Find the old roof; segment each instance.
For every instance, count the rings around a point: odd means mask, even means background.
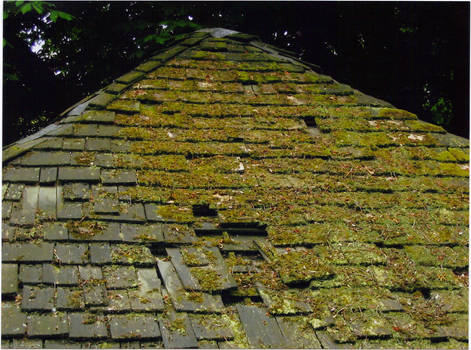
[[[468,347],[468,141],[422,121],[413,114],[362,93],[316,72],[316,66],[296,60],[289,53],[264,44],[251,35],[218,29],[194,32],[70,109],[61,119],[46,129],[3,150],[2,347],[127,347],[216,347],[335,348],[380,347],[421,348]]]

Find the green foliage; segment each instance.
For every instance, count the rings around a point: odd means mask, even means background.
[[[437,101],[433,105],[429,102],[424,104],[424,108],[430,111],[433,117],[433,123],[440,125],[445,126],[445,127],[449,125],[453,117],[453,105],[449,98],[439,97]]]

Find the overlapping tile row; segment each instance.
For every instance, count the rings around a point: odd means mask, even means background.
[[[219,40],[199,33],[140,65],[95,96],[83,113],[64,118],[60,128],[43,137],[29,152],[4,164],[3,180],[2,329],[3,347],[90,348],[200,347],[351,348],[362,347],[437,348],[467,347],[469,143],[386,103],[363,94],[291,60],[263,52],[241,34]]]

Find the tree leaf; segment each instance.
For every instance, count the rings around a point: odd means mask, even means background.
[[[31,3],[27,3],[23,5],[20,8],[21,13],[24,14],[32,10],[32,5]]]
[[[34,1],[33,3],[32,1],[32,6],[38,14],[42,14],[43,12],[43,10],[42,3],[38,2],[39,1]]]
[[[58,16],[57,11],[51,11],[50,13],[50,17],[51,21],[55,23],[57,20]]]
[[[75,19],[73,18],[75,17],[70,14],[65,12],[59,11],[55,11],[59,17],[60,18],[64,19],[65,20],[69,21],[73,19]]]

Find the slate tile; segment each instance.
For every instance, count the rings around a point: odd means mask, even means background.
[[[160,311],[164,309],[163,299],[161,293],[161,282],[157,275],[155,268],[146,269],[142,268],[137,271],[139,289],[136,291],[129,291],[131,306],[134,311]]]
[[[197,239],[193,229],[186,225],[180,225],[164,224],[163,227],[164,239],[166,243],[176,243],[180,244],[191,243],[195,242]]]
[[[21,159],[20,164],[26,166],[62,166],[70,164],[70,152],[62,152],[58,151],[54,152],[48,152],[34,151],[27,154],[20,158]]]
[[[28,336],[53,336],[67,335],[69,330],[69,326],[66,314],[60,313],[55,313],[51,315],[32,315],[28,316],[27,321],[27,330]]]
[[[37,183],[39,180],[39,176],[40,168],[31,168],[8,168],[4,169],[3,178],[2,178],[4,182],[14,182],[29,183],[27,184],[33,183]]]
[[[124,242],[145,242],[154,243],[163,241],[163,237],[162,224],[141,225],[143,224],[132,224],[123,223],[121,226],[121,232]]]
[[[88,262],[88,244],[69,244],[57,243],[55,246],[55,252],[58,263],[63,264],[84,264]]]
[[[62,148],[62,138],[60,137],[44,137],[44,141],[39,144],[35,147],[33,148],[38,149],[45,149],[58,150]]]
[[[81,347],[81,343],[77,342],[72,342],[67,340],[63,340],[47,339],[44,342],[44,348],[49,349],[80,349]]]
[[[198,345],[198,343],[191,325],[191,323],[186,313],[179,314],[175,313],[169,313],[159,321],[162,334],[162,338],[165,348],[196,348]]]
[[[54,183],[57,179],[58,168],[56,167],[48,167],[46,168],[41,168],[40,173],[40,184],[50,184]]]
[[[101,180],[103,184],[115,185],[122,184],[136,184],[137,180],[136,171],[134,170],[103,170],[101,176]]]
[[[38,284],[42,282],[42,264],[29,265],[21,264],[19,267],[19,279],[22,283],[31,284]]]
[[[124,264],[141,265],[141,266],[148,265],[155,265],[155,258],[147,247],[143,245],[134,245],[120,244],[116,244],[111,247],[111,254],[112,262],[116,264]]]
[[[25,339],[13,339],[12,342],[12,348],[17,349],[38,349],[42,348],[42,340],[38,339],[29,339],[23,338]]]
[[[3,199],[6,200],[17,201],[21,199],[22,197],[25,186],[26,185],[22,184],[10,183],[7,191],[5,194]]]
[[[57,205],[57,218],[62,220],[77,219],[81,219],[83,216],[82,208],[82,204],[80,203],[63,203]]]
[[[120,213],[118,217],[118,215],[104,214],[97,214],[97,217],[103,220],[115,220],[123,222],[145,222],[144,206],[140,203],[132,204],[124,203],[120,203]],[[122,237],[119,239],[122,240]]]
[[[93,280],[102,280],[103,278],[101,267],[88,265],[86,266],[79,266],[79,272],[80,278],[82,281]]]
[[[111,214],[118,215],[120,210],[119,201],[117,197],[117,186],[93,186],[92,189],[93,207],[93,211],[98,214]]]
[[[85,140],[82,138],[65,138],[63,142],[63,149],[69,151],[83,151],[85,146]]]
[[[130,288],[137,286],[137,278],[135,268],[131,266],[124,266],[113,265],[109,266],[103,266],[103,274],[106,281],[106,285],[108,289]]]
[[[173,305],[177,311],[189,311],[193,312],[197,311],[206,312],[220,312],[224,307],[221,296],[198,292],[186,292],[171,262],[159,260],[158,265],[160,273],[164,281],[165,286],[169,294]]]
[[[58,266],[50,264],[43,264],[43,282],[45,283],[57,285],[77,285],[79,281],[78,278],[78,270],[77,266]]]
[[[112,83],[105,88],[106,92],[113,94],[117,94],[121,92],[129,86],[126,84],[116,83]]]
[[[56,197],[57,191],[55,187],[47,187],[41,186],[39,189],[39,199],[38,208],[40,212],[40,216],[43,218],[52,219],[56,219],[56,203],[57,205]]]
[[[15,240],[16,233],[17,227],[8,225],[9,224],[3,223],[2,228],[1,226],[2,232],[2,241],[11,241]]]
[[[65,136],[72,135],[74,130],[73,125],[62,125],[61,127],[54,130],[53,130],[46,135],[50,136]]]
[[[65,200],[69,200],[73,201],[78,200],[88,200],[90,197],[90,185],[86,183],[68,183],[63,185],[63,197]]]
[[[92,264],[104,264],[111,263],[111,248],[109,244],[102,243],[104,244],[90,244],[90,260]]]
[[[97,95],[90,100],[89,105],[90,107],[94,107],[92,106],[103,108],[116,98],[115,97],[114,95],[103,92]]]
[[[161,65],[161,64],[163,64],[158,61],[148,61],[146,62],[141,64],[135,68],[135,70],[145,72],[147,73],[155,69]]]
[[[88,151],[110,151],[110,139],[106,138],[87,138],[85,149]]]
[[[119,229],[119,223],[107,223],[95,221],[84,221],[74,228],[69,230],[70,231],[69,235],[72,239],[84,241],[122,241]]]
[[[75,181],[92,182],[96,182],[100,181],[100,175],[99,168],[93,167],[60,167],[59,170],[59,174],[58,178],[62,181]]]
[[[80,121],[94,122],[103,123],[113,123],[115,118],[115,112],[96,110],[88,110],[81,114]]]
[[[36,210],[38,207],[39,191],[39,187],[35,186],[26,186],[23,193],[22,206],[20,210],[12,212],[10,222],[17,225],[33,225],[35,217]]]
[[[56,297],[56,306],[57,310],[65,310],[69,311],[74,310],[83,310],[85,307],[84,296],[84,292],[82,289],[62,287],[58,287]]]
[[[102,124],[104,125],[98,125],[98,136],[103,137],[107,137],[112,138],[121,136],[120,135],[121,127],[120,127],[113,125],[106,125]],[[111,151],[113,152],[112,148]]]
[[[156,341],[141,341],[140,344],[137,344],[141,347],[139,348],[157,349],[163,349],[164,347],[163,342],[159,340],[154,340]]]
[[[3,349],[7,349],[12,348],[12,341],[9,339],[1,339],[1,348]]]
[[[116,349],[120,348],[120,344],[119,342],[99,341],[94,341],[92,342],[88,342],[84,344],[83,344],[82,348],[97,349]]]
[[[179,277],[182,284],[185,289],[194,290],[200,290],[202,289],[197,279],[191,273],[189,268],[185,264],[179,249],[177,248],[166,248],[166,251]]]
[[[41,242],[37,244],[33,243],[4,243],[2,248],[2,260],[5,262],[14,262],[18,261],[27,262],[48,262],[53,260],[53,249],[54,245],[51,243]]]
[[[85,304],[88,306],[92,306],[105,305],[107,304],[106,293],[106,288],[102,285],[95,285],[89,284],[84,287],[84,294]]]
[[[198,340],[198,348],[209,349],[215,349],[219,348],[218,345],[219,344],[215,341],[204,340],[200,340],[199,342]]]
[[[69,317],[70,326],[69,335],[70,338],[104,338],[108,337],[107,324],[104,316],[94,314],[84,313],[70,313]]]
[[[51,310],[54,306],[54,288],[50,287],[40,287],[24,285],[23,288],[23,295],[21,307],[24,310]]]
[[[69,239],[68,238],[68,230],[63,223],[55,222],[51,223],[45,223],[43,229],[44,227],[44,239],[47,240],[55,240],[60,241]]]
[[[1,278],[2,282],[2,295],[15,294],[18,290],[18,265],[14,264],[2,264],[2,274]]]
[[[231,329],[231,324],[230,320],[227,316],[223,315],[196,315],[192,314],[194,315],[190,315],[191,324],[197,339],[200,340],[204,339],[209,340],[229,340],[234,338],[234,335]]]
[[[2,302],[1,322],[2,328],[1,326],[2,337],[15,336],[21,335],[25,334],[26,330],[26,314],[21,312],[20,308],[16,306],[14,302]]]
[[[74,136],[99,136],[98,129],[98,125],[96,124],[76,124],[75,123],[73,132]]]
[[[241,321],[249,342],[251,346],[259,348],[273,347],[276,348],[285,348],[289,345],[283,335],[275,319],[267,316],[268,313],[266,309],[255,306],[249,306],[238,304],[236,306]]]
[[[128,73],[116,79],[116,80],[118,83],[129,84],[143,77],[145,75],[141,72],[136,71],[132,71]]]
[[[318,340],[315,333],[313,328],[309,325],[307,317],[291,316],[285,317],[276,317],[279,326],[283,334],[287,341],[287,346],[290,348],[297,348],[320,349],[321,345]]]
[[[2,219],[7,219],[10,217],[13,205],[13,202],[2,201]]]
[[[102,309],[111,312],[127,312],[131,311],[131,307],[129,295],[127,290],[108,290],[107,298],[108,302],[108,305]]]
[[[115,315],[110,317],[110,327],[111,337],[114,339],[131,339],[135,338],[140,339],[151,339],[160,337],[160,329],[156,317],[151,315]]]
[[[159,206],[155,204],[149,203],[144,204],[146,217],[148,221],[158,221],[162,222],[165,221],[164,218],[157,213]]]

